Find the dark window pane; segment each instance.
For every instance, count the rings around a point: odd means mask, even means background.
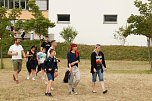
[[[8,0],[5,0],[5,8],[8,8]]]
[[[68,14],[60,14],[56,15],[58,16],[58,21],[70,21],[70,15]]]
[[[4,7],[4,0],[0,0],[0,7]]]
[[[47,11],[49,8],[49,0],[47,0]]]
[[[117,22],[117,15],[104,15],[104,21],[107,22]]]
[[[20,0],[20,4],[22,9],[25,9],[25,0]]]
[[[15,8],[19,8],[19,0],[15,0]]]
[[[9,9],[12,9],[13,7],[13,0],[9,0]]]
[[[29,10],[28,3],[29,0],[26,0],[26,10]]]

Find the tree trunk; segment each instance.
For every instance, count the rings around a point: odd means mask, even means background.
[[[152,70],[152,65],[151,56],[150,45],[151,41],[150,43],[151,39],[150,37],[147,37],[148,46],[148,50],[149,60],[150,66],[151,64],[150,70]]]
[[[39,46],[41,52],[41,35],[39,35],[39,36],[40,41]]]
[[[1,61],[0,62],[1,64],[0,65],[1,69],[4,69],[3,60],[3,53],[2,48],[3,50],[2,45],[2,37],[1,37],[0,50],[0,57]]]

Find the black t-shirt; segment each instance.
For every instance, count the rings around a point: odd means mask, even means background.
[[[49,42],[43,42],[41,46],[41,47],[46,48],[46,54],[51,46],[51,43]]]

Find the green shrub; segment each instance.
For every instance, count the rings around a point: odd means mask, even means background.
[[[104,53],[107,60],[137,60],[137,61],[139,60],[144,61],[148,60],[148,52],[147,47],[130,46],[102,46],[102,50]],[[90,55],[94,49],[94,46],[92,45],[78,45],[78,49],[80,53],[81,59],[90,59]],[[64,58],[66,58],[66,55],[68,51],[70,46],[68,44],[64,43],[58,43],[58,46],[56,50],[57,52],[57,57]],[[39,50],[39,41],[37,40],[32,41],[26,40],[24,41],[21,42],[21,43],[25,51],[25,52],[30,49],[32,45],[36,45],[38,48]],[[6,58],[8,58],[7,52],[9,47],[12,43],[14,41],[9,40],[5,41],[3,41],[3,56]]]

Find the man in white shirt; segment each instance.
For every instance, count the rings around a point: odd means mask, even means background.
[[[12,62],[14,70],[13,78],[15,82],[16,80],[17,85],[19,83],[18,79],[18,75],[22,68],[22,54],[25,58],[26,56],[23,48],[20,44],[20,39],[15,38],[14,41],[14,45],[11,45],[8,51],[8,55],[12,56]]]

